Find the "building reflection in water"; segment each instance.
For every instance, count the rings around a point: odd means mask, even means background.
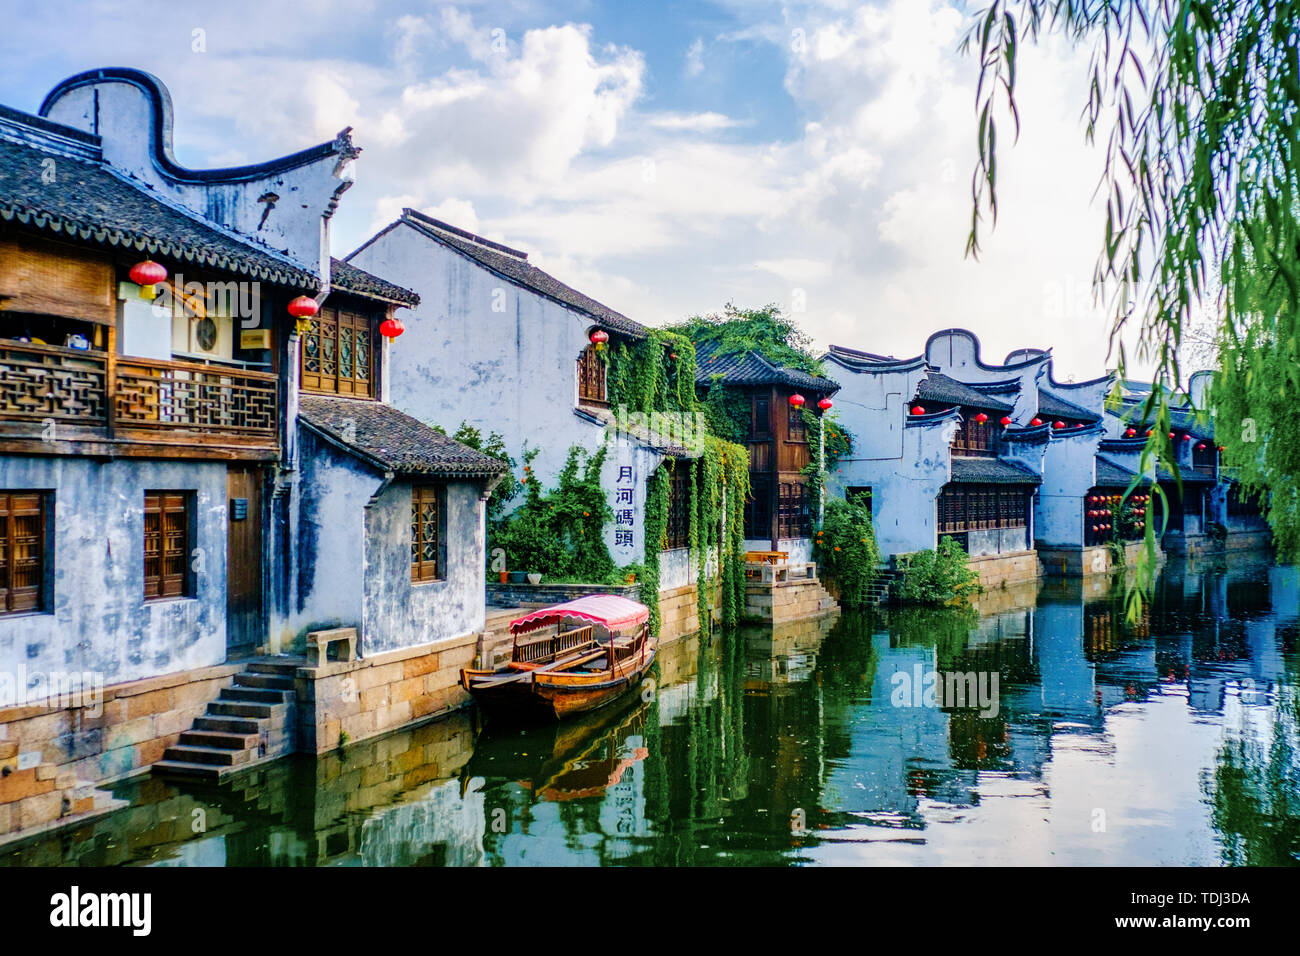
[[[1122,586],[1105,579],[1055,581],[982,595],[974,608],[903,609],[834,616],[665,646],[643,695],[578,721],[528,730],[482,727],[472,712],[348,747],[342,754],[287,760],[211,788],[144,779],[118,788],[132,806],[96,822],[2,851],[0,862],[23,864],[299,865],[772,864],[805,862],[1296,863],[1300,852],[1300,777],[1297,770],[1297,570],[1237,559],[1167,565],[1153,601],[1134,622],[1125,618]],[[996,714],[949,701],[900,707],[899,684],[954,673],[996,683]],[[1107,826],[1096,828],[1097,808],[1106,810]]]

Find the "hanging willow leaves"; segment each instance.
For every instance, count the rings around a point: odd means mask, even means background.
[[[1219,359],[1210,394],[1225,463],[1249,494],[1262,496],[1281,558],[1300,559],[1300,505],[1294,477],[1300,446],[1300,427],[1291,408],[1300,388],[1296,319],[1300,298],[1300,0],[997,0],[981,10],[961,46],[968,52],[977,49],[980,69],[976,98],[978,151],[967,253],[978,258],[985,219],[996,223],[998,120],[1006,111],[1018,131],[1016,62],[1022,44],[1056,33],[1074,44],[1091,44],[1087,97],[1083,112],[1086,141],[1104,138],[1104,164],[1099,190],[1107,201],[1103,241],[1093,274],[1094,290],[1110,314],[1111,352],[1118,358],[1116,398],[1129,361],[1120,336],[1133,335],[1140,360],[1152,366],[1154,387],[1142,411],[1145,420],[1163,422],[1184,388],[1181,359],[1199,311],[1212,308]],[[1149,436],[1144,463],[1158,459],[1178,471],[1165,428],[1156,426]]]

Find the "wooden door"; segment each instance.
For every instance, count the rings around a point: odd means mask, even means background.
[[[230,465],[228,469],[227,488],[228,505],[227,602],[227,641],[229,649],[250,650],[265,643],[265,628],[263,608],[261,501],[261,470],[255,466]]]

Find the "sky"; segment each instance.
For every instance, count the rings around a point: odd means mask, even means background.
[[[960,0],[881,0],[872,3],[667,0],[663,3],[527,1],[453,4],[347,0],[169,3],[129,0],[28,3],[0,0],[0,103],[33,112],[56,81],[91,67],[132,66],[158,75],[173,95],[176,159],[194,169],[265,161],[328,140],[348,125],[363,152],[332,225],[333,253],[344,256],[409,206],[530,253],[530,261],[620,312],[651,326],[737,306],[781,305],[824,347],[832,343],[900,357],[919,354],[930,332],[955,326],[975,330],[991,363],[1020,347],[1053,348],[1056,378],[1087,380],[1108,368],[1105,309],[1093,304],[1090,279],[1102,238],[1104,208],[1094,195],[1103,157],[1082,135],[1087,53],[1055,40],[1023,49],[1019,72],[1020,139],[999,156],[1000,216],[977,262],[963,255],[971,216],[970,182],[976,158],[975,58],[957,51],[972,14]]]

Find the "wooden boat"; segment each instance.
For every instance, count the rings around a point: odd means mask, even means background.
[[[514,639],[510,662],[497,670],[461,669],[460,682],[487,714],[521,718],[530,717],[556,719],[605,707],[632,689],[653,663],[658,641],[649,635],[648,610],[643,604],[618,596],[604,593],[537,610],[510,623]]]

